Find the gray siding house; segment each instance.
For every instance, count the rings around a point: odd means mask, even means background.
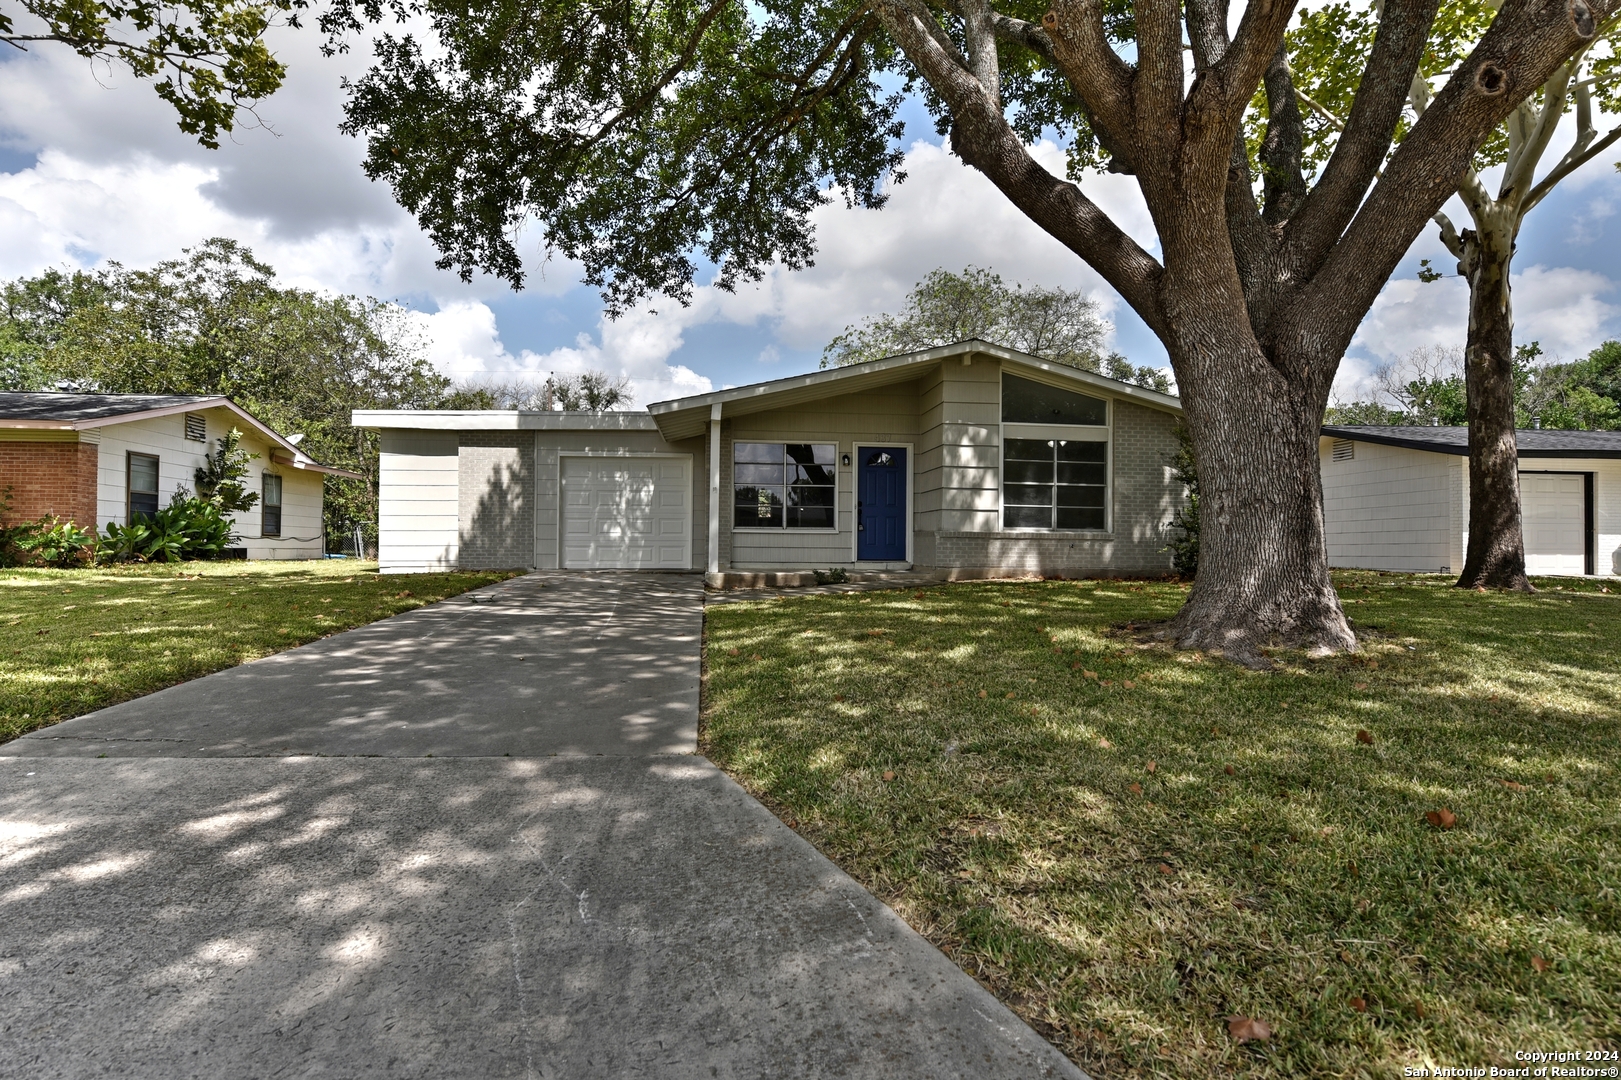
[[[640,412],[356,411],[354,424],[381,432],[380,561],[384,573],[418,572],[454,567],[614,568],[706,570],[717,585],[757,574],[840,567],[856,570],[934,569],[953,579],[1031,572],[1074,576],[1169,573],[1165,528],[1185,494],[1170,472],[1178,399],[981,342],[970,341],[863,364],[653,404]]]

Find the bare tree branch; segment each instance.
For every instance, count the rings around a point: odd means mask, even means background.
[[[1617,126],[1596,142],[1574,157],[1568,155],[1541,181],[1529,193],[1522,207],[1522,216],[1540,203],[1555,186],[1577,169],[1615,143],[1621,136],[1621,126]]]

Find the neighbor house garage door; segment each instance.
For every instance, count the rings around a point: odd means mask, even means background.
[[[1523,525],[1527,568],[1529,574],[1583,574],[1585,570],[1585,534],[1584,478],[1578,474],[1544,474],[1522,473],[1520,477]]]
[[[691,507],[690,460],[679,458],[637,457],[562,457],[561,475],[563,490],[562,565],[567,568],[689,569],[690,563]]]

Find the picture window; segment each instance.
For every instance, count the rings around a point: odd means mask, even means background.
[[[1003,523],[1005,528],[1101,530],[1106,528],[1108,444],[1102,441],[1051,439],[1007,438],[1004,451],[1004,492]]]
[[[734,528],[786,528],[833,529],[836,525],[836,446],[832,444],[797,444],[738,442],[733,444]]]

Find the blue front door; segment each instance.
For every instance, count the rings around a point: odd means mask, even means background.
[[[859,452],[857,481],[858,507],[857,559],[865,561],[904,561],[906,557],[907,504],[906,483],[906,449],[890,447],[863,447]]]

